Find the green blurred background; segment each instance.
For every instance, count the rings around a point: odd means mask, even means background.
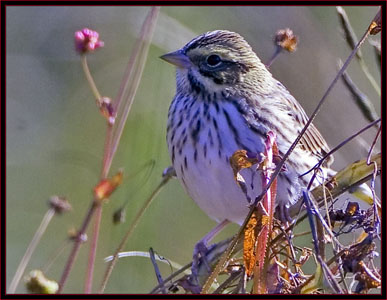
[[[67,196],[73,207],[72,212],[54,219],[42,239],[27,269],[42,268],[65,240],[68,229],[80,226],[92,198],[92,188],[97,182],[101,166],[106,123],[99,113],[82,71],[79,56],[75,53],[73,43],[74,32],[87,27],[98,31],[106,46],[89,56],[89,64],[99,89],[104,96],[115,97],[131,50],[149,7],[44,7],[17,7],[7,6],[6,11],[6,94],[6,161],[7,165],[6,206],[6,263],[7,287],[24,252],[47,209],[47,200],[53,194]],[[274,52],[273,35],[278,29],[290,27],[300,39],[298,49],[294,54],[283,53],[270,68],[274,76],[285,84],[310,115],[337,72],[336,66],[338,58],[345,60],[350,51],[343,37],[335,7],[306,7],[234,6],[180,7],[168,6],[161,9],[145,69],[112,169],[112,173],[122,167],[125,173],[124,183],[104,206],[96,263],[94,291],[98,287],[106,265],[102,258],[112,254],[140,206],[160,180],[163,169],[170,164],[165,139],[167,112],[175,91],[174,68],[158,58],[162,54],[179,48],[198,34],[215,29],[226,29],[240,33],[252,46],[263,62],[267,62]],[[193,247],[198,240],[215,225],[186,195],[177,181],[173,180],[154,201],[125,247],[126,250],[148,251],[150,246],[158,253],[182,265],[190,261]],[[359,111],[346,88],[339,82],[334,88],[315,123],[332,147],[368,123]],[[107,293],[147,293],[157,284],[151,262],[145,258],[123,258],[117,264],[106,290]],[[372,129],[340,150],[335,156],[335,168],[340,169],[348,163],[364,157],[377,130]],[[87,243],[82,248],[63,292],[82,293],[89,247]],[[345,7],[357,35],[361,36],[377,12],[378,6]],[[356,61],[349,66],[349,73],[358,86],[371,99],[380,115],[380,99],[361,71]],[[372,47],[366,42],[362,50],[371,72],[379,82],[380,78]],[[68,245],[64,252],[47,273],[48,277],[58,280],[70,249]],[[119,225],[112,225],[112,213],[128,199],[127,222]],[[150,160],[155,160],[154,168],[143,172],[131,177]],[[217,240],[230,236],[238,229],[234,224],[220,235]],[[162,265],[160,270],[165,278],[171,273],[170,267]],[[27,292],[21,283],[16,292]],[[304,245],[311,247],[310,239]]]

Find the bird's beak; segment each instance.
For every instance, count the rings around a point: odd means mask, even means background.
[[[183,68],[189,68],[192,64],[188,57],[180,50],[176,50],[178,51],[168,53],[164,55],[160,56],[160,58],[178,67]]]

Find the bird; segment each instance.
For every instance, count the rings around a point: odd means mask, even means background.
[[[169,107],[167,126],[167,139],[168,151],[178,179],[188,194],[209,217],[220,224],[231,222],[241,225],[249,211],[249,207],[262,190],[261,171],[254,168],[243,169],[240,173],[246,181],[246,191],[242,190],[236,183],[229,159],[235,151],[243,149],[250,153],[263,154],[267,135],[270,131],[275,133],[279,156],[284,155],[308,121],[308,117],[303,108],[280,81],[276,80],[243,37],[237,33],[225,30],[215,30],[200,35],[189,42],[179,50],[161,56],[162,59],[176,66],[176,94]],[[313,173],[307,171],[314,167],[330,150],[325,140],[314,125],[310,124],[307,130],[285,164],[284,170],[280,172],[278,178],[276,206],[283,221],[292,221],[287,210],[301,197],[302,189],[308,185]],[[332,156],[328,156],[322,165],[323,177],[331,175]],[[311,186],[320,184],[316,179]]]

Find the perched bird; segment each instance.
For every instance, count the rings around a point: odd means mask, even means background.
[[[242,175],[246,181],[246,189],[244,193],[236,183],[229,160],[235,151],[242,149],[252,153],[263,153],[268,131],[275,132],[280,157],[287,151],[306,123],[308,118],[302,107],[283,85],[274,78],[249,45],[239,34],[222,29],[202,34],[177,51],[163,55],[161,58],[177,66],[176,79],[176,94],[169,108],[167,131],[167,141],[169,153],[178,178],[190,196],[208,216],[220,223],[230,221],[241,225],[249,210],[249,206],[262,191],[262,183],[260,172],[252,168],[242,170]],[[283,219],[288,221],[287,208],[298,200],[301,194],[301,188],[307,185],[313,173],[302,175],[313,167],[329,150],[327,144],[317,129],[311,124],[298,145],[287,160],[285,170],[281,171],[278,178],[276,204]],[[333,158],[329,157],[321,169],[328,171]],[[317,180],[312,185],[318,185]]]

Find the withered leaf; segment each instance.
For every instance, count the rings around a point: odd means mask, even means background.
[[[257,236],[256,232],[258,220],[258,211],[256,208],[246,226],[244,233],[243,252],[243,254],[244,264],[247,276],[249,277],[252,275],[256,260],[255,250],[256,248]]]
[[[252,167],[252,166],[261,161],[256,157],[250,157],[250,156],[246,150],[238,150],[234,152],[234,153],[230,158],[230,164],[233,170],[235,180],[238,182],[238,177],[239,171],[243,169]]]
[[[104,179],[102,180],[95,186],[94,191],[94,196],[96,200],[97,201],[101,201],[108,198],[116,189],[122,182],[123,177],[123,173],[121,169],[113,177]]]

